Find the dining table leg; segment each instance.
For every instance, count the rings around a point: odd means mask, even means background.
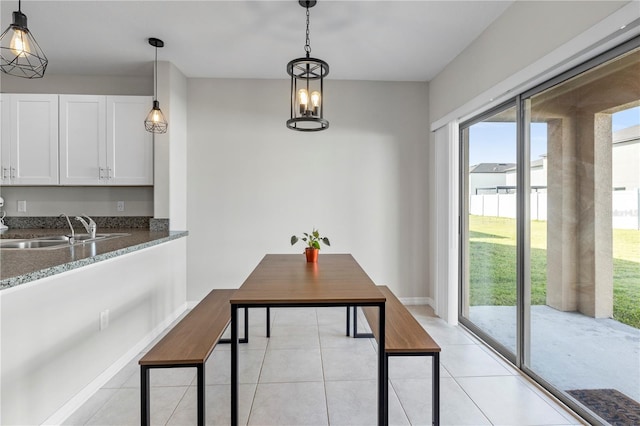
[[[386,385],[387,378],[386,371],[385,333],[385,303],[383,302],[378,305],[379,307],[378,342],[378,426],[386,426],[388,423],[388,413],[386,408],[387,404]]]
[[[231,379],[231,410],[230,417],[231,415],[230,424],[233,426],[237,426],[238,422],[238,334],[237,315],[238,305],[231,304]]]

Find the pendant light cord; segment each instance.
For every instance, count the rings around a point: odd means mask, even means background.
[[[21,14],[21,0],[19,0],[19,10],[18,10]]]
[[[310,15],[309,8],[307,5],[306,12],[306,43],[304,48],[306,52],[306,56],[309,57],[311,52],[310,41],[309,20]]]
[[[157,53],[158,47],[156,44],[155,49],[155,53],[154,72],[154,83],[155,87],[154,92],[154,101],[157,101]]]

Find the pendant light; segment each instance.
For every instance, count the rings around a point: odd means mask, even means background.
[[[300,131],[320,131],[329,128],[329,122],[323,117],[324,89],[323,79],[329,72],[329,66],[325,61],[310,57],[311,51],[309,33],[309,8],[315,6],[317,0],[299,0],[299,4],[306,9],[306,30],[305,57],[294,59],[287,64],[287,71],[291,78],[291,100],[290,119],[285,123],[289,129]]]
[[[11,75],[30,79],[43,77],[48,64],[48,60],[33,36],[27,27],[27,16],[21,12],[21,1],[19,0],[19,10],[13,12],[13,22],[0,36],[0,68],[2,72]]]
[[[144,123],[146,131],[158,134],[162,134],[167,132],[168,124],[160,108],[157,98],[157,49],[163,47],[165,43],[161,40],[156,38],[149,38],[148,43],[155,48],[154,77],[154,85],[155,83],[153,106],[146,118]]]

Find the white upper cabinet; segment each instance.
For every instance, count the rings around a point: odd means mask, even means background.
[[[1,128],[0,133],[0,177],[2,185],[58,185],[58,96],[46,94],[1,94],[0,101]]]
[[[107,162],[110,184],[115,185],[153,185],[153,135],[145,130],[144,120],[152,105],[152,97],[130,96],[107,96],[106,100],[107,112],[107,128],[106,132],[107,146]]]
[[[106,183],[107,174],[106,149],[106,97],[89,95],[60,95],[60,183],[64,185],[94,185]]]
[[[145,131],[143,121],[152,104],[152,97],[128,96],[60,95],[60,183],[64,185],[153,185],[153,142],[152,135]]]

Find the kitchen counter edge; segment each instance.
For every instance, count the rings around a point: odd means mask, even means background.
[[[167,232],[149,232],[150,235],[148,240],[141,243],[137,243],[112,250],[91,256],[84,257],[79,259],[61,263],[57,265],[45,267],[41,269],[34,268],[35,270],[18,275],[8,277],[0,280],[0,291],[4,290],[44,278],[99,262],[117,257],[143,249],[188,236],[188,231],[169,231]],[[34,250],[31,253],[37,256]]]

